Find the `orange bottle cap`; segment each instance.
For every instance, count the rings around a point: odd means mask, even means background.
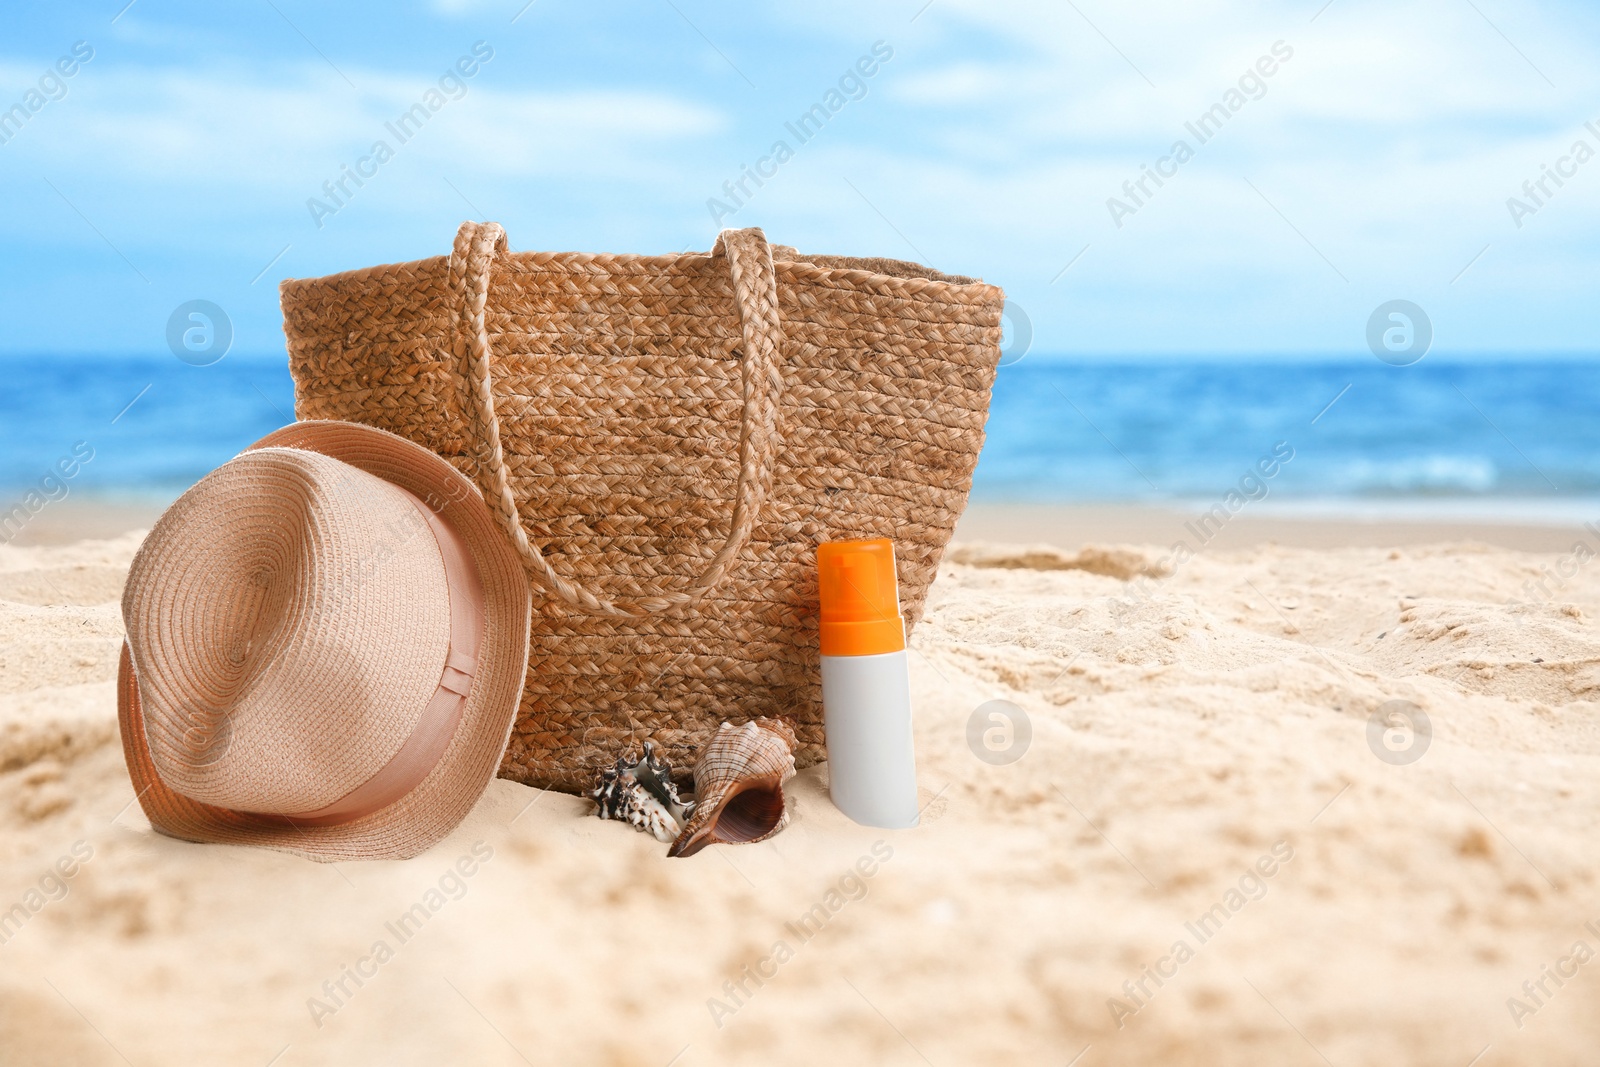
[[[903,620],[899,611],[896,570],[893,543],[888,539],[824,543],[818,549],[821,654],[831,656],[872,655],[903,650],[906,646]]]

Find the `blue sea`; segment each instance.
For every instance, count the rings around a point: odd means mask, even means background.
[[[1091,359],[1032,356],[1000,370],[973,499],[994,502],[1211,504],[1239,487],[1264,509],[1359,513],[1400,513],[1561,520],[1600,514],[1600,362],[1571,358],[1435,358],[1396,368],[1372,359]],[[195,367],[171,357],[0,357],[0,504],[19,497],[77,449],[93,448],[93,460],[78,465],[68,488],[78,497],[170,499],[209,470],[291,418],[294,394],[282,354],[272,357],[230,356],[211,366]]]

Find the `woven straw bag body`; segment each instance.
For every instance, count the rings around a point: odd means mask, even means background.
[[[658,256],[509,252],[499,225],[466,223],[448,256],[282,283],[281,295],[298,418],[356,421],[398,433],[442,455],[476,482],[523,558],[535,598],[530,670],[501,775],[538,786],[578,791],[629,745],[653,737],[669,760],[686,765],[717,723],[780,714],[795,723],[800,768],[825,758],[817,641],[815,548],[827,540],[893,538],[907,628],[913,626],[971,486],[999,355],[1003,293],[992,285],[897,261],[808,256],[768,244],[760,230],[724,231],[713,252]]]

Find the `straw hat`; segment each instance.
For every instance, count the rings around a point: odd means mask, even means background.
[[[142,806],[156,830],[184,840],[263,845],[319,860],[408,858],[429,848],[459,824],[495,776],[514,720],[526,670],[531,594],[519,560],[473,485],[438,455],[393,434],[349,422],[301,422],[270,435],[200,481],[162,515],[133,561],[121,605],[127,632],[119,680],[119,713],[126,760]]]

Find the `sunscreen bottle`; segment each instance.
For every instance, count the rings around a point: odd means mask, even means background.
[[[919,820],[904,621],[899,610],[893,542],[887,539],[825,543],[818,548],[822,688],[831,798],[837,807],[858,824],[884,828],[916,827]]]

